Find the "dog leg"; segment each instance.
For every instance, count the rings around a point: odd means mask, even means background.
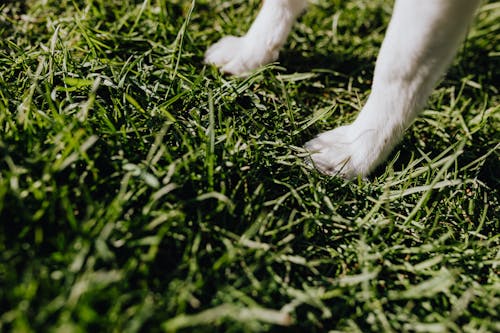
[[[476,0],[397,0],[394,8],[393,15],[377,60],[371,93],[365,105],[355,121],[351,124],[321,134],[306,144],[306,148],[310,151],[313,164],[323,173],[342,176],[346,178],[353,178],[359,175],[365,176],[384,160],[401,138],[405,129],[411,124],[427,99],[436,83],[441,77],[454,56],[480,1]]]
[[[307,0],[266,0],[264,3],[257,17],[247,33],[243,37],[228,36],[223,38],[207,50],[205,56],[205,62],[220,67],[223,72],[238,75],[244,74],[261,66],[277,60],[281,48],[286,41],[287,37],[296,18],[305,8],[307,4]]]

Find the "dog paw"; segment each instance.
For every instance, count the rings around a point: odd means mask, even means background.
[[[316,169],[325,174],[335,176],[339,176],[348,179],[352,179],[358,176],[364,177],[375,168],[378,162],[376,156],[380,155],[374,141],[373,142],[370,133],[360,133],[354,130],[353,125],[347,125],[323,133],[306,143],[305,147],[310,153],[310,162]]]
[[[205,54],[205,63],[215,65],[221,69],[225,73],[236,75],[242,75],[274,61],[278,58],[279,51],[262,47],[262,41],[257,40],[253,40],[247,36],[240,37],[228,36],[223,38],[213,45],[209,47]]]

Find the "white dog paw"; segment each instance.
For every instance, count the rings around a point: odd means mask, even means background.
[[[381,154],[377,151],[375,142],[371,142],[370,137],[370,133],[363,133],[359,134],[353,129],[352,125],[347,125],[323,133],[306,143],[305,147],[310,153],[311,162],[316,169],[325,174],[335,176],[340,176],[347,179],[352,179],[358,176],[364,177],[376,167],[378,161],[375,157]]]
[[[240,37],[228,36],[223,38],[213,45],[209,47],[205,54],[205,63],[215,65],[220,68],[223,72],[235,75],[242,75],[247,73],[264,65],[274,61],[278,58],[279,51],[262,47],[262,41],[253,40],[247,36]]]

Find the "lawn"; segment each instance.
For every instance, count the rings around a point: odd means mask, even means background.
[[[308,167],[302,145],[317,133],[352,121],[368,96],[376,55],[390,16],[392,1],[318,0],[298,21],[278,62],[242,78],[226,76],[202,62],[205,49],[225,34],[243,34],[253,19],[260,1],[228,0],[136,0],[11,0],[0,3],[0,332],[395,332],[500,332],[500,47],[500,2],[485,1],[452,67],[433,93],[425,109],[386,162],[370,178],[348,181],[323,175]]]

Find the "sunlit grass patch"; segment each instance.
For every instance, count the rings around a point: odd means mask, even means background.
[[[0,331],[26,332],[55,331],[236,331],[434,331],[499,331],[499,241],[499,137],[500,119],[498,91],[498,2],[485,2],[454,65],[432,95],[424,111],[389,158],[368,180],[345,181],[310,170],[304,161],[303,143],[319,132],[352,121],[369,93],[374,62],[392,8],[388,1],[318,1],[300,18],[278,63],[263,68],[244,79],[225,76],[202,64],[204,50],[225,33],[242,34],[251,22],[259,1],[34,1],[1,3],[0,9]]]

